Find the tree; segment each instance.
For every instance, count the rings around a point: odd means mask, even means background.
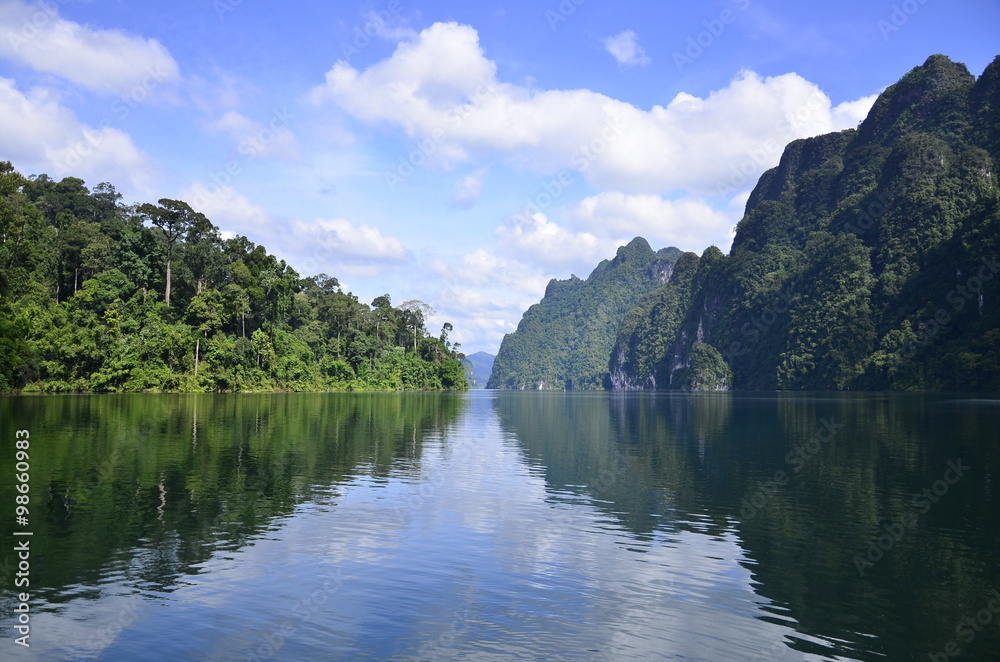
[[[384,325],[389,326],[394,320],[394,310],[391,305],[391,299],[389,294],[385,294],[374,299],[372,305],[374,309],[373,314],[376,321],[376,338],[381,340],[381,327]]]
[[[194,373],[194,377],[197,379],[200,349],[200,341],[202,337],[208,339],[210,332],[220,328],[225,323],[224,297],[216,290],[206,290],[194,296],[188,306],[188,316],[192,324],[196,327],[200,334],[196,339]]]
[[[171,284],[171,275],[174,246],[178,239],[185,235],[192,227],[199,226],[203,227],[211,225],[202,213],[196,212],[185,202],[163,198],[158,201],[158,207],[147,203],[140,206],[140,212],[145,215],[148,220],[162,231],[167,242],[167,252],[166,275],[164,302],[169,309],[170,304]]]
[[[437,312],[431,306],[419,300],[409,300],[404,302],[400,305],[400,309],[406,312],[404,319],[407,327],[412,327],[413,331],[413,347],[415,353],[417,350],[417,343],[418,331],[424,327],[426,320]]]
[[[219,256],[217,245],[220,239],[218,228],[211,223],[207,218],[199,214],[189,226],[184,239],[185,247],[183,257],[184,261],[196,283],[195,294],[201,294],[206,276],[219,261]]]

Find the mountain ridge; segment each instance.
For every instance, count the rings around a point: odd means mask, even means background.
[[[676,255],[670,262],[670,275],[654,288],[633,291],[634,305],[620,316],[602,384],[608,389],[755,390],[795,389],[832,390],[1000,390],[1000,279],[995,277],[1000,249],[1000,196],[995,175],[1000,158],[1000,55],[976,79],[965,66],[935,54],[883,91],[859,127],[790,142],[775,167],[763,173],[750,194],[728,256],[712,245],[701,254]],[[545,298],[524,314],[533,336],[546,336],[538,311],[554,303],[548,296],[588,281],[552,282]],[[598,291],[579,291],[576,310],[562,313],[584,319],[603,305]],[[515,348],[525,337],[521,325],[504,340]],[[566,350],[553,342],[536,346],[557,353]],[[608,270],[607,260],[593,272],[598,275]],[[492,380],[491,387],[512,387]]]

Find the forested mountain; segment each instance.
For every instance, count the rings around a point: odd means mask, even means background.
[[[601,262],[585,281],[573,275],[569,280],[551,279],[541,302],[530,307],[525,313],[515,332],[505,336],[495,361],[488,388],[529,389],[598,389],[603,387],[606,378],[608,357],[614,344],[615,336],[622,319],[641,296],[668,281],[680,251],[674,247],[654,252],[644,238],[636,238],[626,246],[619,248],[615,258]]]
[[[448,341],[449,323],[437,337],[429,335],[424,325],[428,306],[416,300],[394,307],[388,294],[375,298],[372,307],[343,291],[336,279],[324,274],[303,279],[288,265],[240,235],[226,240],[209,220],[182,201],[161,199],[158,204],[124,206],[113,186],[104,182],[89,191],[82,180],[70,176],[57,182],[44,175],[25,179],[7,162],[0,162],[0,390],[51,391],[206,391],[366,389],[459,389],[467,387],[457,348]]]
[[[465,370],[468,383],[471,388],[485,388],[492,373],[493,366],[496,356],[485,352],[479,351],[467,356],[462,361]]]
[[[624,316],[608,361],[606,387],[621,389],[745,389],[862,390],[911,389],[971,391],[1000,391],[1000,193],[996,184],[1000,151],[1000,56],[976,80],[965,67],[937,54],[882,93],[859,128],[792,142],[787,146],[778,166],[764,173],[751,194],[728,257],[712,246],[699,258],[688,253],[678,261],[669,283],[644,297]],[[602,300],[594,296],[574,312],[583,319],[601,307]],[[535,328],[535,335],[546,336],[546,328]]]

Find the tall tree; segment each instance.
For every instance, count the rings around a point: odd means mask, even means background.
[[[184,238],[184,253],[182,257],[184,263],[190,271],[195,283],[195,295],[200,294],[203,290],[206,277],[213,269],[214,265],[221,263],[219,252],[217,248],[218,244],[221,239],[217,228],[205,217],[199,214],[189,226]]]
[[[417,344],[418,330],[423,328],[426,320],[436,312],[431,306],[420,300],[407,300],[400,305],[400,309],[406,312],[406,325],[413,328],[413,348],[415,353],[417,350]]]
[[[212,226],[202,213],[195,212],[186,202],[163,198],[158,201],[158,206],[143,204],[140,208],[140,212],[146,216],[150,222],[162,231],[167,241],[167,253],[165,295],[164,299],[166,306],[170,307],[171,281],[171,275],[174,246],[178,239],[185,235],[192,227],[203,226]]]

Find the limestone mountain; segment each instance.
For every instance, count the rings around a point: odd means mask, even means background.
[[[964,66],[936,54],[882,93],[859,128],[797,141],[788,144],[778,166],[764,173],[751,194],[728,257],[711,248],[702,256],[690,286],[681,279],[652,294],[630,313],[619,332],[609,366],[613,388],[868,389],[1000,390],[1000,193],[997,186],[1000,56],[976,80]]]
[[[643,295],[669,281],[680,251],[673,247],[654,252],[645,239],[637,238],[619,249],[615,257],[601,262],[585,280],[573,276],[567,280],[554,279],[549,282],[543,299],[526,311],[516,331],[505,336],[494,364],[488,388],[522,389],[601,389],[606,382],[608,360],[621,320]]]

